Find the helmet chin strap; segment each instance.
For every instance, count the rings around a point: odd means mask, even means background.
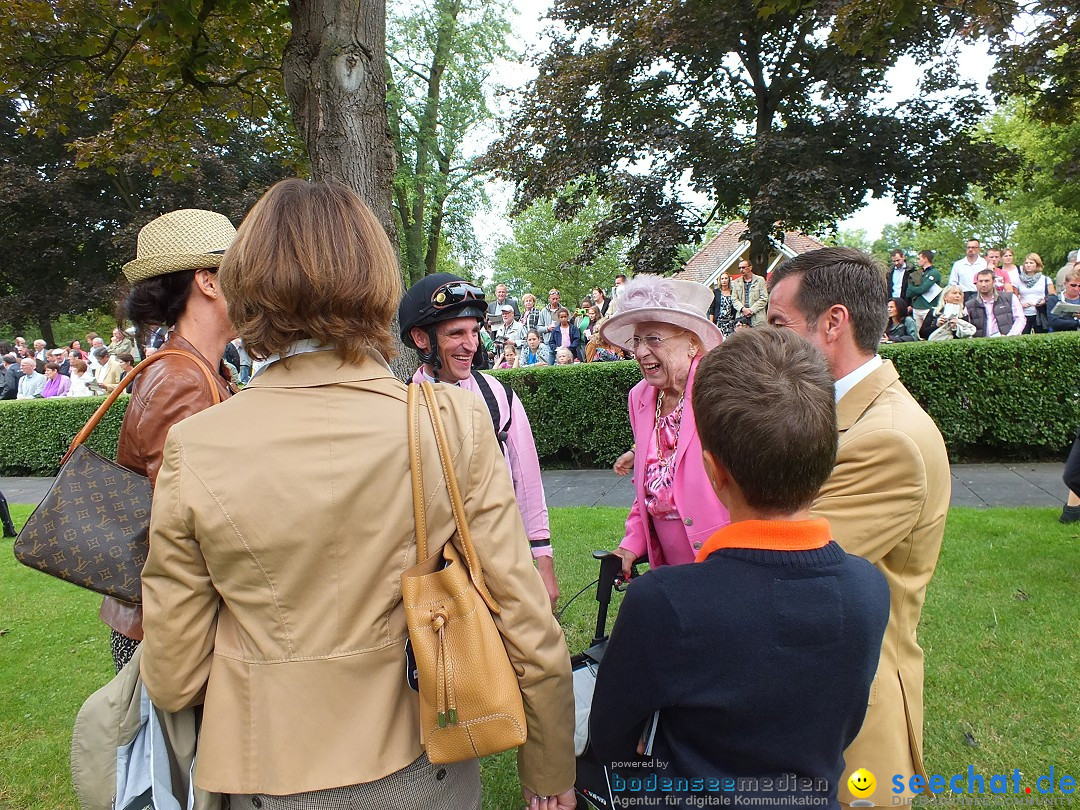
[[[429,365],[432,369],[435,382],[439,382],[439,371],[443,365],[438,350],[438,338],[436,324],[427,326],[426,331],[429,341],[429,348],[425,351],[418,349],[418,354],[423,364]]]

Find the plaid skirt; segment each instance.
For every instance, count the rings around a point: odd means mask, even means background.
[[[481,810],[481,786],[478,760],[442,765],[434,765],[423,756],[399,771],[372,782],[281,796],[262,794],[231,795],[230,810]]]

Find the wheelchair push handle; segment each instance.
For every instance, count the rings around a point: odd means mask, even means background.
[[[599,604],[595,629],[592,644],[600,643],[606,639],[606,628],[608,611],[613,592],[617,590],[623,590],[628,582],[622,578],[622,560],[618,555],[606,550],[595,550],[592,557],[600,562],[600,569],[597,587],[596,599]],[[639,560],[631,567],[631,578],[638,576],[637,567],[638,563],[644,560]]]

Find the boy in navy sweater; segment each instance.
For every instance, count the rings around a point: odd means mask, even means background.
[[[777,805],[837,807],[837,783],[844,770],[843,752],[862,724],[890,607],[886,580],[868,561],[846,554],[832,538],[827,520],[809,518],[810,505],[835,464],[837,433],[833,380],[823,358],[812,345],[788,330],[761,327],[737,333],[701,360],[691,401],[712,486],[733,522],[710,537],[693,564],[659,568],[634,581],[625,596],[598,674],[591,718],[592,748],[608,769],[613,798],[642,802],[642,796],[656,797],[663,806],[735,805],[751,798]]]

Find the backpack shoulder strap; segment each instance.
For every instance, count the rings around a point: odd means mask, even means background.
[[[501,447],[505,445],[512,420],[513,392],[511,387],[503,381],[499,380],[506,392],[508,407],[506,422],[500,427],[500,409],[496,398],[486,375],[474,371],[472,376],[476,381],[487,406],[494,430]]]

